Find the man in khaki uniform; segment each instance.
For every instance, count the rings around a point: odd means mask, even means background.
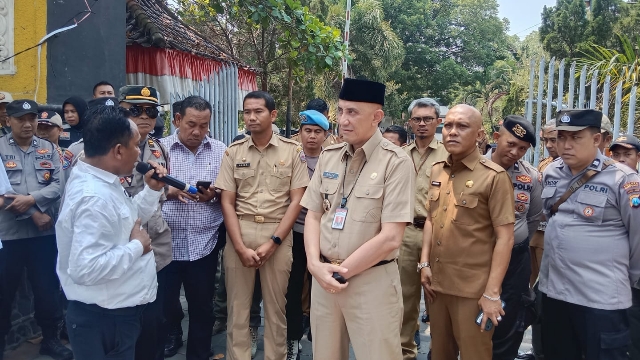
[[[432,164],[447,159],[448,154],[442,143],[435,138],[436,129],[441,121],[440,116],[439,105],[435,100],[428,98],[413,100],[408,109],[411,117],[409,121],[412,131],[415,135],[415,141],[403,148],[411,158],[416,176],[415,201],[415,213],[412,224],[406,227],[398,261],[404,308],[401,337],[404,360],[417,358],[417,345],[414,340],[414,334],[419,328],[418,321],[422,289],[420,282],[420,274],[416,270],[416,266],[420,261],[420,256],[422,249],[423,229],[427,214],[425,208],[430,182]]]
[[[504,169],[482,156],[475,145],[484,136],[481,114],[475,109],[467,105],[457,105],[448,112],[443,127],[443,143],[450,155],[446,161],[436,163],[432,168],[431,181],[426,207],[427,217],[425,223],[421,263],[417,266],[421,272],[421,280],[429,299],[433,358],[440,360],[458,360],[458,349],[462,360],[488,360],[492,358],[492,330],[485,327],[488,319],[496,326],[504,313],[500,299],[501,285],[508,266],[514,241],[514,191],[511,179]],[[482,313],[480,327],[473,323],[481,309]]]
[[[256,271],[259,269],[265,314],[265,360],[282,360],[287,356],[285,307],[288,282],[292,263],[292,227],[301,209],[300,200],[309,181],[306,165],[300,155],[302,148],[295,142],[272,133],[271,125],[277,116],[274,99],[267,92],[258,91],[247,94],[243,103],[243,117],[251,136],[234,143],[226,151],[215,187],[222,190],[221,200],[224,219],[227,230],[227,242],[224,255],[225,277],[228,300],[227,355],[230,360],[250,360],[249,316],[255,281]]]
[[[155,211],[147,223],[142,224],[150,237],[156,264],[158,288],[155,302],[148,303],[143,312],[143,318],[141,332],[136,345],[136,360],[162,360],[164,356],[164,349],[166,333],[164,326],[163,308],[166,289],[166,273],[162,270],[172,261],[172,252],[171,231],[162,216],[162,206],[167,196],[163,193]],[[160,142],[149,135],[153,131],[156,120],[159,114],[158,107],[158,95],[156,89],[150,86],[136,85],[131,85],[120,88],[120,105],[131,112],[130,119],[136,123],[141,136],[139,161],[144,162],[151,160],[166,168],[169,161],[168,152]],[[132,175],[120,178],[121,185],[133,196],[141,192],[144,188],[144,175],[136,171]]]
[[[350,340],[357,359],[378,360],[402,360],[400,337],[402,306],[399,272],[395,263],[405,227],[413,218],[415,181],[409,156],[401,149],[382,137],[377,127],[384,116],[383,110],[385,85],[364,80],[346,79],[339,96],[339,123],[346,143],[328,147],[321,155],[309,187],[301,203],[308,210],[305,225],[305,244],[309,270],[313,277],[311,313],[311,328],[313,335],[313,356],[317,359],[348,360]]]
[[[306,110],[313,110],[317,111],[322,114],[328,119],[329,117],[329,107],[327,103],[322,99],[317,98],[310,101],[309,102],[306,107]],[[341,142],[338,137],[334,135],[329,132],[327,132],[325,139],[322,145],[323,148],[326,148],[332,145],[337,144]],[[291,140],[301,143],[300,133],[298,133],[292,136],[291,135]],[[303,129],[300,125],[300,131]]]

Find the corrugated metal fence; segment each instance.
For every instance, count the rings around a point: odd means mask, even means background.
[[[565,86],[566,67],[565,60],[560,61],[557,72],[555,58],[550,59],[548,65],[543,57],[539,62],[532,60],[530,66],[530,72],[528,98],[525,105],[525,118],[535,124],[536,134],[540,134],[542,123],[554,118],[560,109],[596,109],[601,111],[612,120],[614,140],[621,133],[633,134],[635,121],[637,88],[636,84],[632,84],[628,106],[627,128],[621,131],[621,118],[623,111],[623,83],[619,82],[615,89],[610,89],[611,79],[608,75],[602,87],[598,85],[598,70],[590,73],[585,65],[580,72],[579,83],[576,89],[576,62],[571,63],[568,75],[568,86]],[[543,155],[544,145],[539,143],[534,151],[527,152],[526,159],[536,166]],[[611,96],[615,96],[613,109],[610,108]],[[534,94],[534,85],[537,77],[537,88]]]

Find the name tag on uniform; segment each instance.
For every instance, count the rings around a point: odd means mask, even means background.
[[[441,186],[441,182],[436,181],[432,181],[431,184],[433,186]]]
[[[60,135],[59,139],[62,140],[70,140],[70,133],[68,132],[62,132]]]
[[[237,166],[235,167],[240,168],[246,168],[250,167],[250,163],[239,163],[235,165]]]
[[[348,211],[349,210],[345,207],[346,208],[337,208],[335,213],[334,216],[332,224],[332,229],[337,229],[341,230],[343,229],[345,224]]]
[[[322,175],[323,178],[334,179],[338,179],[339,175],[336,173],[324,171]]]

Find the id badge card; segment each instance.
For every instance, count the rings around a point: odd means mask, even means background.
[[[337,229],[341,230],[343,229],[345,224],[348,211],[349,210],[345,207],[346,208],[337,208],[335,213],[334,216],[332,224],[332,229]]]

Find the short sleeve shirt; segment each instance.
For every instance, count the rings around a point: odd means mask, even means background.
[[[306,187],[309,182],[309,177],[302,153],[302,147],[294,141],[273,134],[266,148],[259,150],[255,145],[251,137],[247,137],[230,145],[223,158],[221,169],[215,183],[215,187],[236,193],[236,211],[237,215],[263,216],[269,218],[282,219],[290,203],[290,190]]]
[[[343,260],[349,257],[353,252],[380,232],[382,223],[391,222],[408,223],[412,221],[415,197],[415,175],[409,156],[400,148],[383,138],[378,130],[361,148],[354,151],[352,146],[345,143],[332,146],[324,150],[320,157],[310,184],[301,202],[302,206],[312,211],[322,214],[320,226],[320,253],[331,260]],[[348,211],[342,230],[332,228],[333,219],[343,197],[347,197],[346,207]],[[394,258],[398,255],[396,250],[389,258]]]
[[[514,193],[511,179],[505,170],[489,160],[482,157],[479,152],[474,151],[460,162],[452,163],[451,157],[434,165],[426,209],[430,214],[433,226],[432,247],[429,259],[433,275],[432,284],[434,290],[446,294],[468,298],[479,298],[485,289],[490,272],[493,253],[496,241],[495,227],[514,223]]]
[[[449,155],[441,142],[434,138],[431,142],[426,150],[423,154],[419,152],[415,142],[404,147],[403,148],[411,158],[416,176],[416,188],[415,195],[416,199],[415,203],[414,216],[418,218],[426,218],[427,214],[425,206],[427,201],[427,196],[431,180],[432,167],[437,162],[444,161]]]

